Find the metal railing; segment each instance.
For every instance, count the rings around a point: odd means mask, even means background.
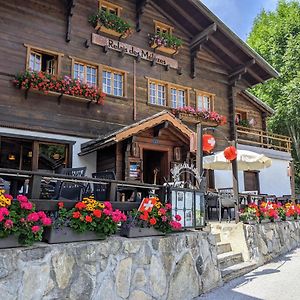
[[[237,126],[237,139],[238,143],[250,145],[259,147],[272,149],[287,152],[291,152],[292,141],[290,137],[273,133],[258,129],[245,127],[241,126]]]

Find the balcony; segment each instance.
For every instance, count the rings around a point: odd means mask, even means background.
[[[253,128],[244,127],[240,126],[237,126],[237,139],[238,143],[243,144],[259,147],[277,150],[290,153],[291,149],[292,142],[290,137],[269,132]]]

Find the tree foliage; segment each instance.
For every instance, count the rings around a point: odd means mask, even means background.
[[[251,89],[254,94],[267,103],[275,110],[275,114],[271,117],[268,124],[269,129],[277,133],[291,136],[293,143],[293,155],[296,162],[299,166],[300,158],[300,2],[296,0],[289,1],[285,0],[279,0],[276,10],[273,12],[262,11],[255,19],[252,30],[247,41],[250,46],[254,49],[274,67],[279,73],[279,77],[271,80],[264,84]]]

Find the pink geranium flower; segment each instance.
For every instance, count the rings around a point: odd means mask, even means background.
[[[28,198],[26,196],[22,195],[18,195],[17,198],[18,201],[21,202],[28,202]]]
[[[27,216],[27,221],[32,222],[37,222],[39,220],[39,216],[38,213],[34,212],[32,213]]]
[[[9,219],[5,221],[4,226],[5,228],[9,229],[13,227],[13,221]]]
[[[34,227],[33,225],[31,229],[33,233],[35,233],[39,231],[40,230],[40,226],[35,225]]]

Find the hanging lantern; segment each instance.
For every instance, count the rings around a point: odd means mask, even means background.
[[[234,146],[230,146],[226,148],[225,147],[224,154],[225,158],[230,161],[231,161],[237,158],[237,150]]]
[[[202,147],[204,152],[210,152],[214,149],[216,142],[215,138],[212,135],[208,134],[204,134],[202,137]]]

